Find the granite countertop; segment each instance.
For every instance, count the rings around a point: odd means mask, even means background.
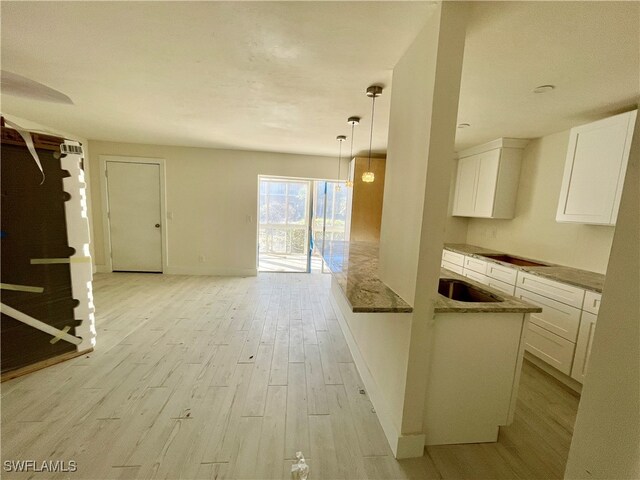
[[[378,278],[378,243],[331,241],[325,244],[324,259],[355,313],[379,312],[411,313],[413,308]],[[436,294],[435,313],[446,313],[491,312],[514,313],[541,312],[540,308],[533,306],[449,271],[442,268],[440,278],[449,278],[461,280],[492,294],[503,301],[493,303],[471,302],[461,302]]]
[[[412,307],[379,279],[378,274],[378,243],[364,242],[327,241],[324,246],[323,257],[338,284],[343,291],[353,311],[357,313],[368,312],[384,312],[409,313],[413,311]]]
[[[492,262],[529,273],[596,292],[601,294],[604,283],[605,275],[593,272],[555,264],[549,262],[528,258],[524,256],[516,255],[467,244],[444,244],[445,249],[469,256],[475,257],[485,261]],[[484,256],[487,254],[499,254],[516,256],[523,259],[545,264],[547,266],[521,266],[515,265]]]
[[[434,308],[434,313],[528,313],[541,312],[542,308],[531,305],[516,298],[505,294],[485,285],[446,269],[442,268],[440,278],[459,280],[476,287],[480,290],[491,293],[495,297],[502,301],[498,302],[465,302],[453,300],[439,294],[436,297]]]

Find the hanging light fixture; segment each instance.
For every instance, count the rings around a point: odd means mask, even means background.
[[[340,181],[341,173],[340,175],[341,169],[341,162],[342,158],[341,155],[342,143],[348,138],[344,135],[339,135],[335,138],[338,140],[339,144],[339,148],[338,167],[338,171],[337,178],[338,182],[336,184],[336,191],[339,191],[341,187],[339,183]]]
[[[373,85],[368,87],[366,91],[367,96],[372,98],[372,111],[371,118],[370,141],[368,163],[367,171],[364,172],[362,176],[362,181],[368,183],[374,182],[375,176],[371,168],[371,152],[372,146],[373,128],[374,122],[375,100],[382,92],[382,87],[377,85]]]
[[[351,139],[350,158],[349,156],[350,162],[353,158],[353,153],[354,133],[354,129],[355,125],[358,125],[360,121],[360,117],[354,116],[349,117],[347,123],[351,125]],[[351,170],[349,167],[348,173],[348,177],[346,183],[347,188],[353,187],[353,182],[351,178]]]

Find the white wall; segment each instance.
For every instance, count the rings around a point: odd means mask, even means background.
[[[570,131],[565,131],[535,139],[525,147],[519,185],[515,218],[511,220],[469,219],[466,243],[476,245],[573,267],[602,273],[606,272],[615,227],[557,223],[555,218],[563,175]]]
[[[640,118],[637,118],[613,244],[591,354],[588,374],[584,383],[565,474],[566,479],[640,479],[640,245],[640,217],[638,213],[640,198]]]
[[[335,178],[337,174],[337,158],[273,153],[103,142],[91,140],[90,145],[91,176],[94,224],[95,260],[101,269],[105,263],[102,218],[102,202],[99,185],[105,178],[99,168],[99,155],[110,155],[161,158],[166,159],[166,192],[167,212],[173,214],[173,219],[164,221],[168,231],[168,273],[187,274],[251,275],[256,273],[258,182],[258,174],[269,175],[314,178]],[[199,262],[199,255],[205,256],[205,262]],[[342,172],[346,172],[347,160],[342,167]]]
[[[467,6],[464,2],[444,2],[436,4],[437,13],[433,15],[394,69],[383,211],[380,246],[380,278],[414,308],[411,324],[407,377],[404,399],[401,434],[406,435],[421,435],[430,346],[430,332],[445,228],[451,176],[454,164],[454,143],[460,80],[464,46]]]

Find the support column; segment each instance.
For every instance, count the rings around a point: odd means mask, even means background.
[[[394,70],[386,174],[380,246],[380,275],[382,280],[409,303],[414,305],[401,426],[402,437],[398,447],[397,458],[423,455],[424,439],[422,433],[425,395],[430,351],[430,330],[439,273],[449,195],[450,177],[454,162],[454,146],[468,4],[459,2],[441,2],[434,5],[434,12]]]

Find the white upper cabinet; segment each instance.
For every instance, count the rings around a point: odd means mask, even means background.
[[[560,222],[571,222],[587,224],[615,225],[629,154],[637,110],[576,127],[571,130],[556,220]]]
[[[469,149],[459,153],[459,158],[452,215],[457,216],[491,218],[513,218],[517,193],[520,170],[522,151],[528,140],[503,138]]]

